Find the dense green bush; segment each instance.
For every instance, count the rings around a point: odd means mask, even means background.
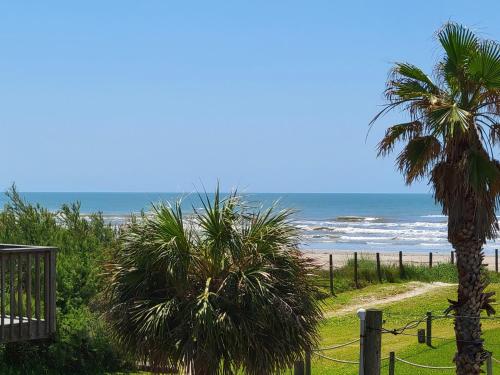
[[[78,203],[63,206],[56,212],[52,212],[43,207],[25,202],[14,187],[7,193],[9,200],[0,214],[0,243],[9,243],[54,246],[58,248],[57,263],[57,314],[58,334],[54,341],[42,343],[18,343],[5,345],[0,352],[1,359],[0,368],[1,373],[17,373],[92,374],[119,369],[123,364],[112,344],[102,321],[92,307],[100,287],[100,266],[108,249],[112,247],[116,238],[114,229],[105,223],[100,213],[82,217]]]
[[[106,317],[123,349],[139,360],[163,371],[170,368],[189,369],[189,373],[199,375],[244,373],[250,375],[273,374],[289,368],[303,352],[317,345],[317,326],[322,317],[320,306],[316,298],[317,288],[312,284],[310,274],[313,264],[298,251],[298,232],[291,222],[291,210],[277,211],[274,207],[263,209],[248,207],[236,193],[222,199],[217,189],[214,198],[200,197],[201,210],[196,211],[189,222],[184,221],[180,203],[154,206],[151,212],[132,223],[123,232],[117,250],[106,268],[107,287],[105,295],[108,305]]]

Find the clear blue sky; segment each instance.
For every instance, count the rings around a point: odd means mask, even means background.
[[[0,3],[0,118],[1,140],[0,189],[4,189],[14,180],[23,191],[189,191],[202,183],[211,188],[219,178],[223,187],[237,186],[252,192],[428,192],[426,183],[407,189],[393,166],[393,159],[375,159],[375,143],[393,117],[380,122],[365,143],[367,124],[382,103],[381,93],[392,61],[409,61],[428,69],[440,54],[432,34],[448,19],[465,23],[489,38],[500,40],[500,1],[442,1],[411,3],[399,1],[124,1],[13,1]]]

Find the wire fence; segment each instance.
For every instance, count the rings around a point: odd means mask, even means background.
[[[418,329],[421,325],[426,324],[426,335],[432,335],[432,339],[437,339],[448,343],[457,342],[456,337],[445,337],[433,335],[430,331],[432,326],[432,322],[436,321],[459,318],[460,319],[468,319],[494,321],[500,320],[499,316],[488,316],[438,315],[429,312],[423,316],[418,316],[411,320],[398,326],[389,328],[385,326],[386,322],[378,330],[379,334],[421,338],[421,335],[412,331]],[[361,366],[360,359],[350,359],[340,358],[325,353],[332,351],[343,349],[347,349],[355,345],[361,345],[361,338],[353,338],[345,342],[313,349],[310,354],[319,358],[330,362],[343,365]],[[420,369],[447,371],[455,370],[456,366],[452,365],[453,361],[450,359],[450,365],[438,365],[430,363],[422,363],[422,361],[415,361],[411,360],[407,357],[396,356],[394,352],[389,355],[380,359],[380,363],[389,360],[389,373],[394,375],[395,364],[397,362]],[[481,345],[490,349],[493,347],[500,349],[500,342],[493,342],[485,343],[481,340],[458,340],[458,342]],[[484,358],[490,374],[492,370],[492,363],[500,364],[500,360],[493,356],[491,351],[485,351]],[[433,346],[434,350],[439,348]],[[403,315],[398,316],[399,320]]]
[[[359,361],[349,360],[345,360],[333,358],[329,356],[327,356],[318,352],[315,352],[314,354],[319,357],[334,362],[338,363],[347,364],[359,365],[360,363]]]
[[[360,338],[359,338],[349,341],[342,344],[338,344],[336,345],[319,348],[313,350],[313,352],[317,352],[333,350],[345,347],[351,345],[360,341]]]
[[[339,252],[327,254],[318,254],[314,260],[320,271],[314,273],[316,284],[322,288],[329,290],[331,295],[335,296],[337,292],[359,287],[373,283],[394,282],[398,280],[420,280],[424,281],[437,280],[452,282],[456,282],[457,277],[456,266],[456,255],[454,251],[447,254],[432,252],[425,254],[408,254],[401,251],[397,253],[389,253],[379,252],[375,253],[355,252]],[[492,261],[488,260],[483,266],[498,275],[498,255]],[[451,265],[441,267],[443,265]]]
[[[395,359],[395,360],[406,364],[414,367],[421,368],[429,369],[442,370],[454,370],[455,368],[455,366],[438,366],[424,365],[411,362],[403,359],[396,356]]]

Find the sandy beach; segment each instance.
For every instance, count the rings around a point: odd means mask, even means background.
[[[350,259],[354,258],[354,252],[341,251],[308,250],[302,252],[312,258],[323,268],[328,268],[329,264],[329,255],[332,254],[333,265],[335,269],[342,266]],[[414,264],[429,265],[429,253],[409,253],[403,252],[403,264]],[[399,260],[399,254],[392,252],[380,252],[381,263],[386,264],[398,264]],[[451,263],[451,254],[436,253],[432,253],[432,261],[433,265],[441,263]],[[484,260],[484,264],[487,265],[489,270],[495,270],[495,255],[487,255]],[[376,256],[374,252],[359,251],[358,254],[359,259],[363,258],[367,258],[375,260]]]

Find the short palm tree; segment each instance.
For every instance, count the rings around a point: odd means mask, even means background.
[[[254,210],[243,203],[239,196],[232,194],[223,199],[217,191],[212,201],[207,197],[200,198],[204,209],[184,218],[179,202],[172,206],[162,204],[153,207],[153,212],[134,220],[122,234],[120,244],[106,270],[108,285],[105,298],[109,307],[106,315],[121,346],[138,359],[157,369],[176,367],[195,375],[234,374],[240,370],[248,374],[266,374],[289,367],[300,354],[314,346],[317,340],[317,325],[322,315],[316,299],[317,288],[311,283],[310,272],[311,262],[297,250],[298,239],[296,229],[290,224],[290,211],[278,211],[274,208]]]
[[[409,122],[393,125],[389,128],[378,146],[378,156],[391,153],[399,141],[405,144],[397,159],[397,166],[409,184],[420,178],[429,178],[437,201],[442,205],[443,213],[448,215],[448,239],[456,251],[459,282],[457,301],[451,301],[449,311],[455,314],[455,329],[457,348],[455,359],[458,374],[469,375],[479,374],[481,365],[485,357],[479,317],[482,309],[489,314],[494,313],[491,303],[492,293],[485,293],[486,282],[481,273],[485,240],[496,237],[498,227],[495,212],[499,202],[500,184],[500,165],[494,157],[493,150],[500,141],[500,46],[496,41],[482,40],[467,28],[454,23],[447,23],[436,35],[445,53],[436,66],[433,79],[416,66],[408,63],[396,63],[388,80],[385,95],[388,103],[372,122],[388,111],[401,108],[409,115]]]

